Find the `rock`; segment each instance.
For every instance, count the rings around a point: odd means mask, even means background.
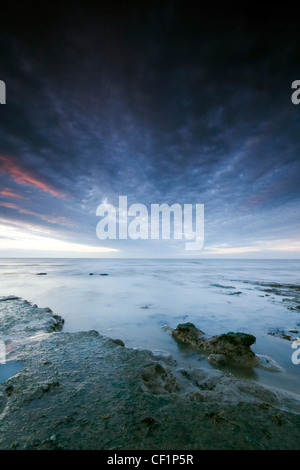
[[[165,324],[166,325],[162,325],[161,328],[162,330],[170,335],[172,335],[173,330],[169,325]]]
[[[277,328],[273,330],[271,330],[267,333],[272,336],[278,337],[283,339],[290,340],[292,339],[292,336],[284,331],[285,330],[281,330]]]
[[[196,326],[192,323],[188,322],[183,324],[178,324],[177,328],[172,331],[172,337],[178,341],[189,345],[197,350],[203,350],[206,348],[207,340],[204,335],[204,332],[196,328]]]
[[[289,284],[271,283],[258,282],[257,284],[262,291],[270,293],[281,297],[282,302],[285,302],[287,309],[291,310],[295,310],[300,309],[299,300],[300,302],[300,285]]]
[[[252,362],[255,357],[254,352],[250,348],[251,345],[255,343],[256,339],[253,335],[237,332],[228,332],[230,333],[213,336],[207,343],[206,347],[206,351],[211,353],[222,354],[236,362],[247,364],[247,363]]]
[[[159,421],[151,417],[146,417],[141,420],[142,423],[149,427],[157,426],[161,423]]]
[[[232,332],[215,336],[209,337],[202,331],[196,328],[195,324],[189,323],[179,324],[176,329],[172,331],[173,338],[180,342],[188,344],[195,350],[212,354],[222,355],[236,362],[247,364],[252,362],[255,358],[255,354],[250,348],[251,345],[255,343],[256,339],[253,335],[239,332]]]
[[[283,372],[283,370],[271,357],[264,355],[256,355],[256,356],[258,363],[257,367],[260,367],[267,370],[271,372]]]
[[[33,304],[20,298],[12,296],[9,302],[0,302],[0,341],[2,336],[5,337],[6,341],[9,346],[6,349],[6,359],[12,361],[12,355],[18,362],[18,352],[22,350],[23,345],[41,341],[51,333],[61,331],[64,324],[64,320],[61,316],[53,314],[51,308],[40,308]]]
[[[142,375],[142,379],[145,389],[149,392],[153,394],[170,394],[179,390],[179,387],[175,377],[170,370],[159,363],[155,363],[149,365],[144,368]]]
[[[156,350],[149,351],[149,352],[155,360],[160,361],[158,360],[162,359],[164,363],[173,365],[177,364],[177,362],[170,353],[164,351]]]
[[[212,287],[216,287],[224,289],[235,289],[235,287],[234,286],[230,286],[218,284],[211,284]]]
[[[177,330],[181,332],[194,332],[196,331],[201,333],[202,334],[204,333],[201,330],[197,329],[195,325],[193,323],[189,322],[186,323],[182,324],[180,324],[177,326]]]
[[[125,343],[120,339],[112,339],[112,340],[114,343],[123,347],[125,346]]]
[[[5,389],[5,391],[8,396],[9,398],[13,392],[14,388],[12,385],[8,385]]]
[[[218,335],[220,336],[214,337],[213,336],[213,341],[224,341],[227,343],[235,345],[233,346],[244,347],[249,348],[251,345],[255,343],[256,339],[253,335],[244,333],[236,332],[237,333],[231,332],[227,332],[229,333]]]
[[[52,315],[53,322],[52,323],[49,327],[49,331],[61,331],[63,327],[64,323],[64,319],[61,316],[57,315]]]
[[[20,298],[16,296],[12,295],[8,296],[2,296],[0,297],[0,301],[4,301],[19,300]]]
[[[251,345],[255,343],[256,339],[254,335],[238,332],[236,333],[232,332],[215,336],[209,337],[191,323],[179,324],[176,329],[172,331],[172,335],[176,340],[188,344],[197,351],[208,354],[207,358],[211,364],[218,366],[223,366],[230,362],[234,362],[248,366],[262,368],[274,372],[279,372],[283,370],[273,359],[267,356],[257,355],[250,349]]]
[[[225,365],[228,361],[227,357],[223,354],[212,354],[214,353],[210,354],[209,355],[207,358],[212,364],[220,366]]]
[[[103,276],[107,276],[110,274],[106,273],[101,273],[98,275]],[[89,273],[90,276],[93,276],[95,274],[93,273]]]

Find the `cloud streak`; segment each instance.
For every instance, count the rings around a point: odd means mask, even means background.
[[[48,223],[56,225],[60,225],[72,227],[76,226],[73,222],[69,220],[65,217],[64,216],[52,217],[46,214],[42,214],[16,205],[16,204],[8,202],[0,202],[0,206],[8,209],[15,210],[20,214],[24,214],[31,215],[40,219]]]
[[[4,189],[0,191],[0,196],[5,197],[7,197],[22,200],[28,200],[29,198],[22,194],[17,193],[8,188],[4,188]]]
[[[6,157],[0,155],[0,160],[1,166],[0,171],[5,174],[12,178],[16,183],[29,186],[38,189],[59,199],[67,199],[67,195],[62,192],[55,189],[48,184],[39,179],[32,173],[25,170],[20,166],[15,163],[10,159]]]

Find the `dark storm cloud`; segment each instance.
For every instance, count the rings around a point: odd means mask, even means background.
[[[3,210],[15,216],[16,193],[34,190],[29,199],[19,200],[19,217],[33,219],[42,214],[41,221],[48,225],[57,220],[62,226],[68,221],[74,225],[73,234],[78,241],[80,226],[83,237],[95,238],[95,208],[105,198],[116,205],[118,195],[127,194],[131,203],[204,203],[206,208],[206,228],[208,241],[213,244],[225,239],[228,244],[254,243],[257,238],[296,234],[299,196],[297,177],[300,171],[299,148],[299,110],[291,104],[291,82],[298,77],[299,31],[291,16],[275,11],[263,18],[250,9],[246,14],[236,9],[215,12],[206,5],[197,10],[178,2],[158,3],[118,10],[75,6],[50,9],[39,21],[34,19],[18,28],[9,20],[2,36],[2,76],[7,85],[7,104],[1,116],[1,155],[40,183],[33,186],[17,181],[0,160],[1,181],[6,193],[0,192]],[[66,196],[62,201],[55,197],[55,192]],[[41,188],[52,188],[45,202],[46,192]]]

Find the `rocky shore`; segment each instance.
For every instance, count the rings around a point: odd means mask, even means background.
[[[300,312],[300,285],[291,284],[269,283],[263,283],[261,282],[256,284],[260,291],[264,292],[266,296],[278,297],[280,303],[284,302],[288,310],[292,310],[296,312]],[[269,330],[267,334],[291,341],[294,341],[298,338],[300,330],[300,322],[297,321],[296,325],[292,326],[286,330],[279,328],[274,328]]]
[[[20,361],[23,367],[18,373],[0,384],[0,449],[152,449],[163,450],[190,449],[300,449],[300,396],[260,385],[254,381],[237,379],[230,374],[217,369],[182,368],[172,357],[156,356],[152,352],[125,348],[121,342],[105,337],[94,331],[71,333],[60,331],[64,321],[48,309],[41,309],[15,297],[0,299],[0,339],[6,343],[7,361]]]

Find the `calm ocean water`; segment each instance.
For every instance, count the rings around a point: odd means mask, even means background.
[[[300,285],[300,260],[210,260],[94,259],[0,259],[0,296],[15,295],[43,307],[48,307],[65,319],[64,331],[96,330],[105,335],[123,340],[128,347],[157,350],[172,354],[180,363],[200,367],[211,367],[207,361],[186,348],[180,347],[161,327],[166,324],[175,327],[179,323],[190,321],[208,334],[218,334],[230,331],[241,331],[255,335],[258,340],[252,348],[256,353],[270,356],[285,370],[277,374],[258,369],[251,371],[236,369],[233,373],[299,393],[300,366],[292,363],[291,341],[270,335],[269,331],[277,328],[283,330],[300,327],[300,311],[293,308],[298,300],[294,291],[289,295],[275,294],[266,284]]]

